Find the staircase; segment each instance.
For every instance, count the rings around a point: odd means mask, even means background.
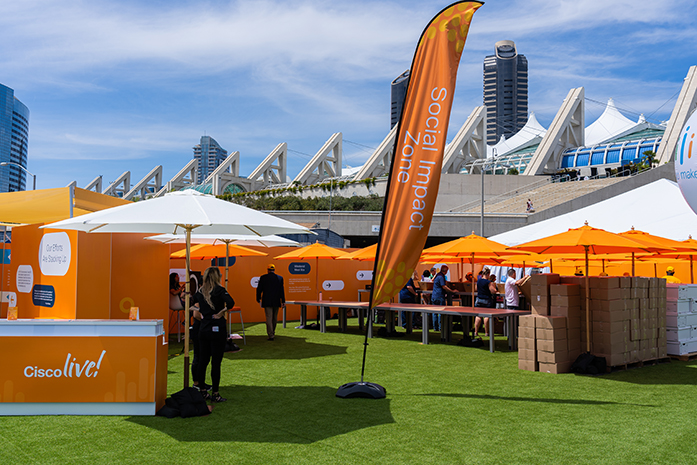
[[[497,196],[485,201],[484,210],[485,214],[515,214],[536,213],[582,196],[626,179],[621,177],[610,177],[606,178],[560,182],[553,182],[547,180],[534,184],[523,190],[519,190]],[[479,213],[481,209],[481,202],[472,202],[452,210],[465,213]],[[527,212],[527,199],[531,199],[535,212]]]

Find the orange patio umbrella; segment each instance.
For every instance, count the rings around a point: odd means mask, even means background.
[[[570,229],[565,232],[519,245],[509,248],[513,250],[534,252],[539,254],[552,253],[567,254],[584,253],[586,268],[585,276],[586,298],[586,327],[587,349],[590,353],[590,293],[588,271],[589,273],[589,255],[616,253],[648,252],[645,245],[628,238],[597,228],[590,227],[587,222],[582,227]]]
[[[304,260],[315,259],[316,263],[316,283],[318,283],[318,263],[319,259],[334,259],[346,255],[346,252],[318,243],[312,244],[275,257],[276,259],[285,260]]]
[[[666,253],[675,252],[684,248],[684,247],[680,242],[657,236],[652,235],[643,231],[637,230],[632,226],[630,230],[618,234],[621,236],[626,237],[645,245],[648,251],[661,254]],[[635,276],[635,266],[634,262],[636,253],[632,252],[632,276]]]
[[[226,242],[225,244],[200,244],[190,248],[190,258],[194,258],[207,259],[220,257],[224,255],[226,257],[225,272],[225,287],[227,290],[228,284],[229,260],[231,256],[235,257],[258,256],[265,256],[268,254],[251,249]],[[186,258],[186,249],[181,250],[170,254],[171,258]]]
[[[688,239],[684,241],[670,241],[679,244],[674,246],[675,250],[674,252],[661,253],[659,257],[680,260],[689,260],[690,264],[690,280],[693,285],[694,283],[693,260],[697,253],[697,240],[693,239],[691,234]]]
[[[422,261],[434,256],[447,256],[453,258],[469,258],[473,269],[475,263],[482,263],[477,260],[493,260],[499,263],[497,259],[501,257],[515,254],[515,251],[511,252],[505,245],[477,235],[473,233],[470,235],[423,250],[422,255]],[[474,286],[472,286],[472,308],[474,308]]]
[[[371,245],[353,252],[346,253],[342,256],[336,258],[339,260],[347,260],[370,261],[374,261],[375,259],[377,248],[377,243],[372,245]]]

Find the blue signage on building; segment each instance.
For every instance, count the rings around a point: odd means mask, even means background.
[[[49,307],[53,307],[55,300],[55,291],[54,287],[50,285],[35,284],[32,290],[32,301],[35,306]]]
[[[289,264],[288,271],[292,274],[300,275],[304,275],[309,274],[311,270],[311,266],[309,263],[297,262],[293,262]]]

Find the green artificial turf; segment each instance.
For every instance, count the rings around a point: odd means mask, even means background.
[[[517,353],[500,350],[492,354],[485,348],[475,349],[440,343],[435,332],[429,345],[420,345],[420,331],[403,338],[371,339],[365,380],[378,383],[387,389],[387,399],[381,400],[335,398],[337,386],[360,378],[363,336],[353,327],[343,335],[332,320],[328,333],[279,327],[275,342],[266,341],[264,325],[247,326],[247,344],[240,353],[226,354],[222,368],[221,394],[229,400],[216,406],[211,416],[188,419],[151,417],[0,417],[0,463],[209,463],[260,464],[435,463],[695,463],[697,459],[697,388],[697,362],[671,362],[594,377],[526,372],[517,369]],[[174,342],[170,348],[168,393],[177,392],[183,385],[182,345]],[[500,339],[496,348],[505,349],[505,339]]]

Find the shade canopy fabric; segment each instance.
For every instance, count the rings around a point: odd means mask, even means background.
[[[309,245],[275,257],[275,259],[300,259],[298,260],[325,258],[331,259],[343,256],[346,252],[318,243],[314,243]]]
[[[229,234],[191,234],[191,244],[221,244],[229,243],[241,246],[276,247],[281,246],[298,247],[301,245],[297,242],[277,235],[264,236]],[[185,243],[186,239],[184,234],[162,234],[160,235],[147,237],[146,239],[170,244]]]
[[[377,248],[377,244],[374,244],[347,254],[336,258],[342,260],[372,261],[374,261],[376,256]]]
[[[204,259],[220,257],[238,257],[261,256],[265,256],[268,254],[234,244],[199,244],[190,248],[190,257]],[[186,258],[186,248],[170,254],[170,258]]]
[[[182,232],[189,226],[198,233],[215,234],[239,234],[263,236],[286,233],[308,233],[309,229],[279,218],[189,189],[187,190],[168,193],[161,197],[128,204],[46,225],[51,228],[79,230],[89,232],[110,232],[173,233]]]
[[[480,258],[489,257],[498,257],[504,255],[512,255],[517,252],[509,250],[505,245],[472,233],[473,234],[423,250],[422,257],[426,257],[430,255],[447,255],[455,257],[475,255]]]
[[[59,188],[14,192],[0,193],[0,222],[6,223],[23,224],[45,223],[78,216],[116,206],[129,204],[132,202],[79,188],[73,188]]]
[[[491,237],[492,240],[512,246],[560,233],[583,224],[586,221],[598,228],[617,233],[628,230],[632,227],[650,234],[680,241],[684,240],[697,231],[697,216],[685,201],[677,184],[667,179],[662,179],[589,206],[559,216],[535,223]]]
[[[511,250],[519,250],[537,253],[542,255],[554,253],[559,254],[580,254],[587,253],[592,255],[601,254],[644,252],[650,252],[645,245],[622,236],[597,228],[591,227],[586,223],[583,227],[569,229],[565,232],[553,235],[512,247]]]

